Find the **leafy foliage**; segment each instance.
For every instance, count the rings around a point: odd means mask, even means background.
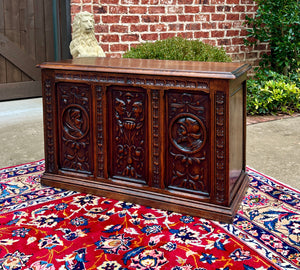
[[[300,35],[299,0],[254,0],[258,5],[258,9],[253,19],[246,15],[246,23],[251,27],[248,31],[249,40],[245,40],[245,45],[256,44],[259,42],[269,42],[271,54],[265,54],[260,65],[262,68],[266,68],[282,74],[295,74],[299,66],[300,60],[299,56],[300,50]]]
[[[258,73],[256,77],[248,80],[247,85],[247,112],[252,115],[259,114],[268,114],[287,113],[291,114],[295,112],[300,112],[300,98],[299,77],[297,83],[291,80],[286,76],[277,73],[272,71],[266,71],[263,73]]]
[[[155,42],[148,42],[141,44],[134,48],[132,48],[123,55],[124,58],[133,58],[150,59],[173,60],[193,61],[216,62],[231,62],[231,58],[227,55],[224,49],[221,49],[208,44],[206,44],[198,40],[191,40],[185,39],[181,37],[175,37],[163,40],[159,40]]]

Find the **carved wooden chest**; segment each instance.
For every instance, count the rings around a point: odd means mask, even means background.
[[[245,171],[245,163],[246,75],[249,65],[236,63],[215,63],[130,59],[98,58],[79,58],[79,59],[41,64],[42,72],[46,171],[41,179],[43,184],[95,194],[103,196],[216,220],[231,222],[248,185],[248,178]]]

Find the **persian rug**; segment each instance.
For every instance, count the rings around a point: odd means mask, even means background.
[[[260,269],[300,269],[300,195],[298,191],[248,167],[251,183],[232,225],[225,224],[200,218],[143,206],[107,198],[44,186],[40,185],[40,177],[44,170],[44,160],[18,166],[0,169],[0,265],[0,269],[52,270],[57,269],[84,269],[117,270],[137,269],[150,270],[169,269],[173,270],[226,269]]]

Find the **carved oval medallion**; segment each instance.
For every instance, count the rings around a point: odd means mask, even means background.
[[[204,125],[202,121],[196,116],[192,114],[188,113],[182,113],[174,117],[171,122],[169,128],[169,132],[170,140],[174,147],[180,151],[186,153],[193,154],[201,150],[205,143],[206,139],[206,130]]]
[[[82,106],[74,104],[68,106],[63,110],[62,117],[62,123],[64,131],[72,138],[77,140],[82,138],[88,133],[89,127],[89,121],[88,114]]]

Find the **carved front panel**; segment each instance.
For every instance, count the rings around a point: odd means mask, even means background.
[[[168,171],[167,184],[169,188],[188,192],[199,193],[206,196],[209,191],[208,179],[209,173],[209,132],[208,128],[209,122],[209,95],[205,93],[194,93],[170,91],[167,99],[168,121],[168,150],[167,157]]]
[[[128,181],[145,183],[146,175],[146,146],[147,148],[146,139],[147,130],[146,119],[146,93],[141,88],[133,88],[111,87],[109,89],[111,97],[110,105],[111,119],[111,173],[113,177]]]
[[[89,86],[81,84],[75,84],[61,83],[57,85],[58,103],[58,116],[60,124],[59,150],[60,152],[60,169],[77,172],[91,173],[93,168],[92,156],[91,127],[91,118],[90,114],[91,108],[91,102]]]

